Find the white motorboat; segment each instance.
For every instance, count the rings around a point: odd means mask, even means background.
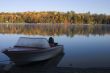
[[[14,47],[5,49],[3,52],[5,54],[9,57],[11,61],[12,61],[16,64],[18,65],[27,64],[31,62],[41,61],[49,59],[54,57],[60,53],[63,52],[63,45],[57,45],[53,47],[50,47],[50,46],[47,39],[45,38],[34,38],[24,37],[20,37],[20,38],[17,43]]]

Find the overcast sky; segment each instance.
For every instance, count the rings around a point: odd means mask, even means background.
[[[96,13],[100,14],[101,13],[110,14],[110,0],[0,0],[0,12],[17,12],[32,11],[74,11],[78,13],[88,12],[90,11],[92,13]]]

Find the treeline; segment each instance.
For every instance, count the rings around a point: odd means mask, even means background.
[[[1,12],[0,15],[0,23],[58,23],[73,24],[110,24],[110,15],[100,14],[90,14],[90,12],[86,13],[75,13],[74,11],[64,12],[51,12],[47,11],[49,12],[21,12],[11,13],[7,13]]]

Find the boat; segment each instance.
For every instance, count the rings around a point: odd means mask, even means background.
[[[11,61],[12,61],[17,65],[21,65],[28,64],[32,62],[35,62],[47,60],[53,58],[62,52],[63,52],[63,45],[56,45],[52,47],[50,46],[47,39],[45,38],[38,38],[24,37],[20,37],[17,42],[16,45],[11,48],[8,48],[3,51],[3,53],[9,57]]]

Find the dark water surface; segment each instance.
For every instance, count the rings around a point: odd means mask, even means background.
[[[58,42],[64,45],[64,55],[59,59],[60,61],[54,64],[58,67],[65,67],[82,68],[109,68],[110,66],[110,25],[75,25],[60,25],[58,24],[54,25],[38,24],[40,25],[33,24],[29,25],[31,24],[20,25],[22,24],[18,25],[0,25],[0,50],[1,52],[4,48],[13,47],[16,43],[20,36],[21,37],[44,37],[48,39],[51,36],[53,36],[56,42]],[[0,62],[1,64],[6,63],[8,63],[9,58],[5,55],[2,53],[0,53]],[[54,63],[53,61],[50,63]],[[48,66],[47,63],[46,66]]]

